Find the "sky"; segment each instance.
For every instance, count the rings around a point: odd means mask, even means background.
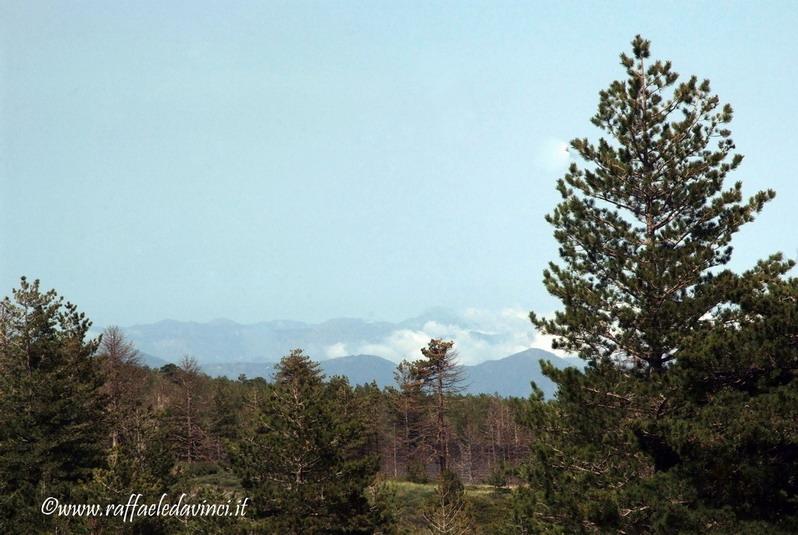
[[[795,258],[798,248],[798,187],[795,152],[798,8],[795,3],[713,2],[335,2],[2,1],[0,13],[0,291],[7,296],[23,274],[59,291],[100,325],[148,323],[166,318],[201,321],[222,317],[245,323],[281,318],[315,322],[339,316],[396,321],[437,305],[458,310],[557,310],[558,304],[542,286],[542,271],[558,250],[544,217],[559,200],[553,186],[569,162],[566,140],[597,134],[590,122],[601,90],[624,74],[617,60],[637,32],[652,40],[652,56],[672,60],[677,73],[709,78],[720,97],[735,106],[734,139],[746,159],[736,176],[749,194],[769,186],[779,193],[761,216],[738,235],[733,269],[743,269],[777,250]]]

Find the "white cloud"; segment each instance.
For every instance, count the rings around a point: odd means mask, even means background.
[[[425,346],[431,338],[441,338],[453,340],[461,362],[466,365],[501,358],[535,347],[551,351],[551,337],[538,335],[530,322],[527,310],[516,307],[494,310],[468,308],[460,316],[461,320],[454,323],[450,317],[446,323],[433,320],[427,321],[419,330],[403,329],[395,330],[379,342],[363,342],[359,344],[350,344],[349,354],[360,353],[377,355],[397,362],[404,358],[411,360],[421,357],[420,349]],[[343,350],[347,347],[342,344],[328,347],[328,356],[332,347]],[[559,350],[556,354],[563,355]]]
[[[537,333],[537,335],[534,342],[533,347],[543,349],[551,352],[561,357],[569,356],[563,351],[558,349],[552,349],[553,336]]]
[[[351,354],[346,348],[346,344],[340,342],[329,346],[328,345],[325,349],[326,356],[329,358],[334,358],[346,356]]]
[[[355,353],[364,354],[374,354],[397,362],[403,359],[413,360],[421,357],[420,348],[426,345],[426,344],[432,336],[427,332],[407,329],[400,329],[393,332],[382,341],[378,343],[367,343],[360,345],[358,349]]]
[[[537,166],[548,172],[564,171],[571,162],[571,158],[569,150],[569,144],[561,139],[551,138],[547,138],[538,148],[535,157],[535,161]]]

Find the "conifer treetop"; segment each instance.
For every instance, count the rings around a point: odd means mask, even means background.
[[[606,134],[595,142],[580,137],[570,142],[583,165],[573,164],[556,185],[563,199],[546,219],[554,228],[562,264],[550,263],[543,276],[547,290],[561,300],[565,308],[549,320],[530,314],[539,331],[556,336],[556,346],[591,360],[616,357],[643,369],[661,369],[676,353],[684,336],[698,325],[700,319],[724,299],[724,282],[730,273],[717,269],[730,261],[732,236],[776,195],[772,190],[761,191],[744,201],[740,182],[724,187],[726,176],[739,167],[744,157],[737,153],[728,126],[734,110],[712,93],[709,81],[692,76],[681,82],[670,61],[650,60],[650,42],[637,35],[632,42],[632,55],[621,54],[620,59],[627,76],[600,92],[598,108],[591,121]]]

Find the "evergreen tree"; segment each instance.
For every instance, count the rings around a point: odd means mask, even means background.
[[[42,515],[39,511],[44,498],[51,496],[64,500],[76,497],[95,469],[103,464],[103,439],[106,433],[103,427],[104,401],[100,393],[102,378],[100,368],[93,357],[100,341],[87,339],[91,323],[73,304],[66,302],[53,290],[41,292],[38,280],[31,283],[23,277],[11,297],[0,302],[0,532],[15,533],[24,525],[27,532],[49,531],[54,523],[65,523],[71,521]]]
[[[213,418],[211,426],[211,432],[215,438],[214,446],[215,452],[214,456],[217,461],[227,461],[224,445],[240,438],[244,415],[244,392],[241,386],[243,381],[235,382],[223,377],[214,380],[213,401]]]
[[[738,278],[728,305],[689,340],[683,351],[688,357],[679,359],[663,389],[663,395],[669,405],[661,418],[648,420],[638,433],[645,438],[643,449],[662,464],[659,444],[663,444],[670,453],[671,472],[689,488],[692,499],[683,513],[702,525],[712,525],[715,531],[730,533],[798,533],[798,341],[798,279],[786,279],[781,276],[792,264],[768,261]]]
[[[612,363],[600,362],[582,372],[574,368],[560,370],[545,362],[542,370],[558,384],[557,400],[546,402],[538,388],[529,401],[521,420],[534,434],[531,457],[519,468],[519,476],[523,483],[514,494],[515,510],[513,532],[540,533],[650,532],[635,511],[649,511],[659,505],[682,500],[663,480],[654,485],[651,479],[655,472],[655,463],[642,449],[635,431],[640,421],[649,409],[649,404],[661,401],[645,389],[649,384],[635,377]],[[664,532],[679,532],[682,527],[671,525]]]
[[[364,410],[346,381],[338,377],[326,382],[318,366],[299,350],[294,350],[278,364],[274,383],[260,405],[259,425],[254,434],[243,439],[234,455],[234,467],[241,477],[244,488],[251,494],[256,515],[263,520],[263,530],[278,533],[370,533],[377,529],[378,518],[386,518],[371,508],[366,491],[373,482],[378,469],[378,459],[368,453],[371,438]]]
[[[547,533],[580,532],[666,533],[709,531],[724,533],[788,532],[795,527],[795,477],[776,472],[776,465],[795,470],[795,437],[782,422],[795,421],[795,383],[785,369],[794,369],[794,313],[783,275],[792,266],[775,255],[741,277],[722,269],[731,256],[730,238],[775,195],[762,191],[743,203],[740,183],[724,190],[724,178],[741,164],[726,126],[733,111],[711,94],[709,82],[691,78],[679,84],[669,62],[649,62],[649,43],[638,36],[633,42],[633,56],[620,56],[629,78],[602,92],[594,124],[612,136],[593,145],[583,138],[572,141],[572,148],[588,163],[584,169],[573,165],[557,186],[564,199],[550,216],[564,266],[552,263],[543,275],[547,289],[565,305],[551,320],[530,314],[540,331],[556,336],[557,347],[576,352],[590,362],[584,372],[544,365],[544,373],[559,385],[556,401],[546,403],[538,390],[528,403],[524,421],[536,433],[532,456],[519,473],[527,484],[516,493],[514,521],[516,530]]]
[[[675,357],[686,336],[700,324],[701,318],[722,301],[728,278],[711,272],[730,261],[732,236],[775,195],[772,191],[759,192],[743,203],[740,182],[724,190],[724,178],[741,164],[742,156],[734,153],[735,146],[726,127],[732,118],[732,108],[712,94],[708,80],[699,81],[695,76],[677,84],[678,74],[671,69],[671,62],[649,61],[649,42],[638,36],[632,42],[633,56],[620,55],[628,79],[614,82],[600,96],[598,110],[591,122],[609,135],[594,144],[585,139],[574,139],[570,146],[587,163],[583,169],[574,164],[556,186],[563,199],[546,221],[554,226],[564,266],[551,263],[543,276],[548,291],[562,301],[565,308],[550,319],[530,315],[541,332],[555,336],[557,346],[591,360],[614,357],[647,370],[659,370]]]

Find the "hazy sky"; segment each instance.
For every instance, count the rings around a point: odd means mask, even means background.
[[[313,321],[342,316],[397,320],[432,306],[553,310],[558,306],[541,285],[541,271],[557,250],[543,217],[558,200],[553,186],[567,160],[561,144],[572,137],[595,134],[589,123],[600,90],[624,74],[616,58],[637,32],[652,40],[653,56],[673,60],[676,71],[710,78],[720,97],[735,106],[734,138],[746,161],[736,176],[749,192],[773,186],[780,196],[737,239],[736,269],[779,249],[794,257],[798,246],[798,187],[795,152],[798,8],[793,3],[717,2],[598,3],[587,10],[582,3],[360,2],[54,2],[0,1],[0,288],[5,296],[24,273],[67,296],[99,324],[130,324],[167,318],[203,320],[224,316],[244,323],[281,317]]]

